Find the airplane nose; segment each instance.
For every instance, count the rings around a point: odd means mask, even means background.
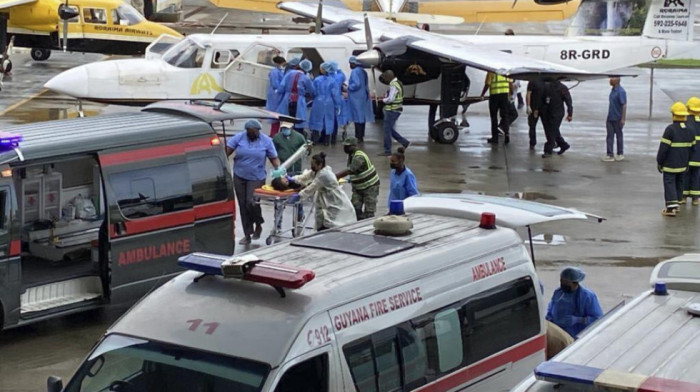
[[[63,72],[55,76],[45,83],[44,87],[52,91],[62,94],[78,98],[86,98],[88,95],[88,74],[86,66],[79,66]]]
[[[377,50],[371,50],[362,53],[357,56],[356,60],[361,63],[368,66],[379,66],[381,62],[381,53]]]

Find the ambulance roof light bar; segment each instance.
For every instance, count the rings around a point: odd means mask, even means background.
[[[262,260],[253,255],[235,256],[226,256],[203,253],[192,253],[178,259],[178,264],[187,269],[202,272],[203,276],[196,277],[195,282],[207,275],[215,275],[271,285],[281,296],[285,297],[284,289],[298,289],[315,278],[315,273],[310,270],[298,269],[279,264],[271,263]]]
[[[0,132],[0,151],[6,151],[11,150],[17,147],[22,140],[23,139],[22,135],[4,132]]]
[[[580,365],[554,361],[546,361],[537,366],[534,372],[537,379],[563,385],[568,385],[580,390],[588,389],[592,391],[604,390],[609,391],[624,392],[683,392],[700,391],[700,385],[688,382],[614,370],[610,369],[603,369]]]

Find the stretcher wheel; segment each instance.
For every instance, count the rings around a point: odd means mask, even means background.
[[[267,237],[265,241],[266,245],[271,245],[272,243],[272,237]]]

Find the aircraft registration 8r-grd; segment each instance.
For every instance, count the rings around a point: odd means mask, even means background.
[[[347,58],[352,55],[382,70],[391,69],[404,82],[404,104],[441,106],[441,120],[428,122],[431,137],[442,143],[453,143],[460,133],[454,117],[460,104],[481,101],[478,95],[483,87],[484,71],[491,71],[519,79],[530,80],[542,75],[573,80],[582,80],[605,77],[615,70],[659,59],[684,55],[699,44],[692,41],[693,1],[686,0],[682,6],[660,0],[651,0],[643,7],[634,7],[637,1],[619,1],[614,13],[605,13],[606,2],[584,0],[571,28],[584,32],[594,30],[600,36],[448,36],[421,30],[382,19],[365,18],[359,13],[331,7],[323,8],[324,35],[190,35],[161,55],[149,49],[145,59],[114,60],[84,65],[61,73],[46,83],[45,87],[76,98],[109,103],[140,104],[167,99],[211,99],[222,90],[232,93],[234,102],[263,105],[273,58],[277,53],[289,58],[303,56],[314,63],[314,74],[323,61],[336,60],[348,74]],[[308,3],[281,3],[280,8],[311,18],[317,14],[317,5]],[[615,29],[629,33],[636,28],[641,32],[641,36],[608,36]],[[472,86],[465,102],[460,96],[469,81]],[[371,89],[385,90],[370,76]]]

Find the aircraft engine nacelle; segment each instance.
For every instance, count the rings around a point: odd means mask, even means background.
[[[408,44],[417,38],[409,37],[402,37],[376,45],[374,49],[363,53],[357,56],[358,61],[368,66],[378,67],[381,71],[392,70],[405,86],[424,82],[436,79],[440,76],[442,64],[438,59],[433,56],[427,56],[423,53],[410,48]]]
[[[56,27],[60,20],[58,14],[59,2],[42,2],[38,3],[32,3],[11,8],[9,14],[9,25],[20,25],[25,28],[39,31],[52,32],[56,30]]]

